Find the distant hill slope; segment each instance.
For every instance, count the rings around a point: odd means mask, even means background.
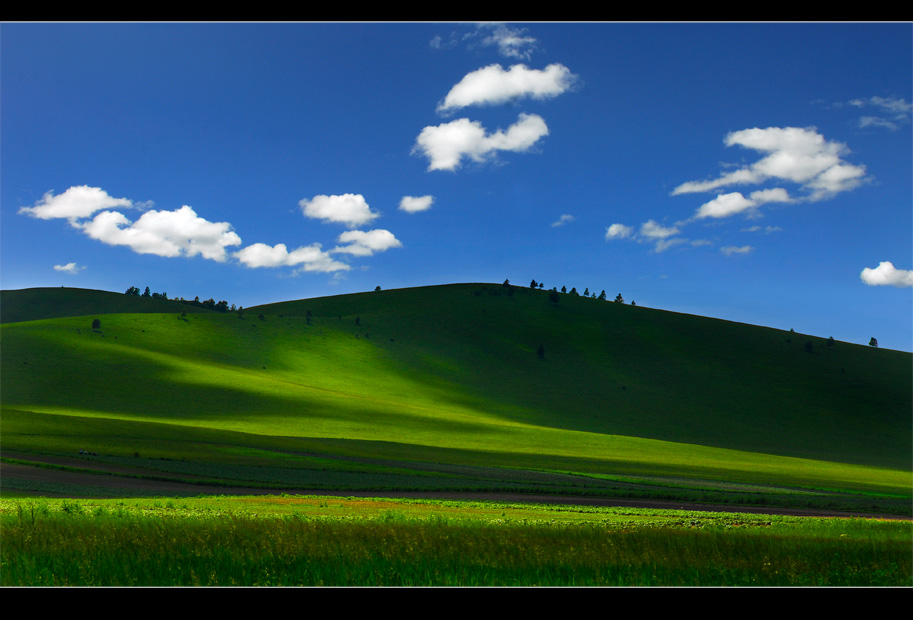
[[[512,286],[512,294],[498,284],[458,284],[353,294],[273,304],[247,309],[251,312],[331,319],[395,352],[397,359],[435,385],[459,385],[462,391],[487,400],[521,421],[568,429],[655,439],[803,457],[910,467],[913,453],[913,357],[908,353],[874,348],[758,326],[562,294],[557,304],[549,302],[548,291]],[[541,360],[537,355],[540,344],[545,352]]]
[[[212,312],[205,309],[187,305],[171,300],[157,299],[98,290],[60,287],[47,287],[0,291],[0,323],[6,323],[65,317],[121,313],[161,313],[186,311],[191,312]]]
[[[39,294],[30,316],[79,309],[79,315],[100,313],[99,299],[107,299],[109,315],[95,331],[81,317],[2,325],[2,399],[6,409],[180,424],[271,436],[326,438],[379,442],[388,445],[503,451],[516,457],[554,453],[576,458],[617,460],[633,471],[639,462],[680,462],[682,446],[745,451],[717,456],[747,471],[749,454],[765,454],[910,471],[913,454],[913,379],[910,355],[767,328],[562,294],[554,304],[546,291],[489,284],[462,284],[382,291],[269,304],[234,313],[193,314],[181,320],[171,304],[165,314],[149,314],[152,300],[63,289],[55,309],[50,288]],[[674,442],[661,447],[638,448],[641,439]],[[686,465],[697,476],[706,465],[696,460]]]

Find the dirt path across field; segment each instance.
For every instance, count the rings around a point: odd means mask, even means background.
[[[0,463],[0,479],[16,479],[37,482],[146,491],[158,494],[235,495],[243,496],[288,494],[293,495],[314,495],[340,497],[375,497],[456,500],[477,500],[486,501],[642,508],[801,516],[874,518],[896,520],[913,520],[912,516],[888,515],[800,509],[745,507],[650,500],[636,500],[498,493],[444,492],[333,491],[324,489],[266,489],[197,485],[178,481],[156,480],[83,472],[72,472],[18,464]],[[92,469],[92,465],[84,460],[62,458],[46,459],[49,463]],[[125,467],[117,469],[123,473],[138,474],[139,470]],[[115,471],[114,467],[105,464],[104,471]],[[98,495],[75,495],[81,498],[92,498]],[[8,457],[15,458],[13,454],[3,454]],[[153,472],[159,477],[163,472]]]

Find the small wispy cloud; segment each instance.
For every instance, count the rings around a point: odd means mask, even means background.
[[[562,226],[567,223],[573,222],[576,218],[572,215],[568,214],[562,214],[559,219],[552,223],[550,227],[558,227]]]
[[[677,245],[689,243],[688,238],[676,237],[680,232],[678,225],[664,226],[652,219],[641,224],[639,229],[619,223],[615,223],[606,228],[605,240],[628,239],[642,243],[653,243],[653,251],[658,253]]]
[[[859,108],[874,109],[880,114],[876,115],[865,115],[860,117],[858,123],[860,128],[875,127],[883,127],[893,131],[910,122],[913,105],[902,98],[874,96],[866,99],[857,99],[850,101],[849,105]]]
[[[753,246],[746,245],[744,246],[727,246],[720,248],[721,253],[727,256],[740,255],[748,254],[754,250]]]
[[[764,234],[769,234],[773,232],[782,231],[782,228],[775,226],[768,226],[762,227],[759,225],[755,225],[750,227],[741,229],[741,232],[760,232]]]
[[[865,268],[860,272],[860,277],[865,284],[873,286],[913,287],[913,270],[896,269],[891,261],[883,261],[875,268]]]
[[[76,275],[87,267],[84,266],[78,266],[75,262],[71,262],[64,265],[54,265],[54,270],[71,275]]]
[[[538,41],[533,37],[529,36],[527,28],[516,28],[501,24],[481,24],[478,31],[484,35],[480,44],[484,46],[493,46],[497,47],[499,54],[505,57],[528,60],[538,46]],[[490,30],[489,34],[485,34],[485,30]]]

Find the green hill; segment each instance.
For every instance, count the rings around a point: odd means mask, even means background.
[[[129,295],[97,290],[87,289],[45,287],[28,289],[0,291],[0,323],[20,322],[43,319],[118,313],[148,313],[179,312],[183,309],[189,312],[209,312],[209,310],[183,304],[176,301]]]
[[[730,485],[790,486],[894,495],[908,505],[911,492],[913,381],[911,355],[766,328],[561,294],[556,305],[544,291],[488,284],[464,284],[383,291],[270,304],[234,313],[144,313],[130,307],[102,317],[101,328],[93,331],[89,318],[104,306],[76,300],[57,306],[80,309],[76,316],[3,324],[2,329],[2,449],[71,455],[89,441],[101,446],[110,463],[141,463],[235,483],[342,488],[482,488],[595,493],[645,484],[704,490]],[[44,313],[15,307],[9,291],[3,293],[5,316],[38,316]],[[43,289],[66,297],[67,289]]]

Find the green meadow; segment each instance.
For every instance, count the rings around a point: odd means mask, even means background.
[[[169,301],[78,289],[36,289],[0,292],[0,444],[4,466],[43,472],[45,476],[4,475],[0,481],[3,497],[109,498],[110,503],[158,495],[189,503],[200,487],[244,489],[259,493],[481,493],[710,503],[740,508],[807,509],[913,516],[913,355],[831,340],[825,335],[809,335],[564,294],[555,303],[546,291],[494,284],[460,284],[373,292],[270,304],[235,312],[213,312]],[[91,527],[94,507],[77,513],[46,508],[33,527]],[[4,572],[8,571],[10,518],[25,527],[25,507],[4,517]],[[709,573],[690,581],[677,573],[666,582],[710,583]],[[584,583],[621,584],[626,578],[587,578]],[[762,540],[769,528],[747,528],[750,540]],[[154,491],[156,483],[182,484],[182,491]],[[490,583],[507,584],[510,578],[492,569]],[[340,579],[300,578],[301,583],[338,583]],[[904,568],[889,579],[909,579],[909,554]],[[109,504],[95,517],[114,518]],[[259,575],[242,582],[275,583]],[[630,580],[642,585],[649,571]]]
[[[477,502],[399,500],[301,496],[141,500],[0,500],[0,520],[4,534],[0,584],[7,586],[707,586],[910,586],[913,582],[913,564],[910,560],[913,530],[909,522],[714,513]]]

